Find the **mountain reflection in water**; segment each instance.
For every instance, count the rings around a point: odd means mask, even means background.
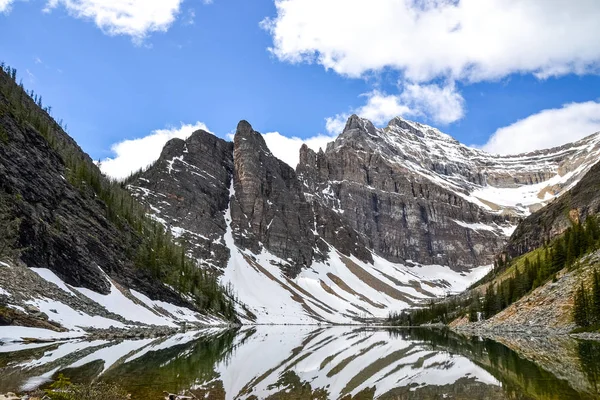
[[[259,326],[243,328],[237,331],[213,329],[176,335],[166,339],[111,342],[101,340],[89,342],[77,341],[55,344],[20,345],[14,344],[0,346],[0,392],[29,390],[47,384],[60,373],[77,382],[105,381],[118,384],[132,393],[134,399],[162,399],[162,392],[193,393],[197,398],[214,399],[548,399],[599,399],[600,373],[600,344],[561,337],[543,339],[531,338],[489,340],[477,338],[468,339],[443,330],[413,329],[388,329],[357,327]]]

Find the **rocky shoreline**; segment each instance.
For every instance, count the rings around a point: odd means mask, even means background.
[[[533,337],[537,338],[562,336],[585,340],[595,340],[600,341],[600,332],[593,332],[571,333],[573,330],[566,327],[557,328],[538,326],[516,325],[485,327],[481,326],[476,323],[471,324],[452,327],[452,326],[447,327],[457,333],[467,336],[478,336],[493,339],[500,337],[507,338],[518,338]]]

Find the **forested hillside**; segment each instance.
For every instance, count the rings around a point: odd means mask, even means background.
[[[0,259],[11,261],[19,257],[29,267],[49,268],[68,284],[93,290],[102,294],[110,293],[110,284],[104,277],[105,273],[125,287],[136,289],[153,299],[189,306],[230,319],[235,319],[232,295],[219,285],[216,277],[211,273],[198,268],[196,262],[188,257],[186,249],[173,243],[171,236],[160,224],[146,217],[146,210],[119,184],[104,177],[93,162],[64,131],[62,126],[50,116],[51,107],[44,107],[41,96],[25,90],[22,84],[17,83],[17,71],[3,64],[0,73],[0,228],[4,233],[0,242]]]

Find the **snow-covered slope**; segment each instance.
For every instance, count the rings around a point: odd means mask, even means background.
[[[125,329],[140,327],[178,327],[183,323],[200,326],[217,325],[227,325],[226,321],[211,316],[199,314],[187,308],[160,301],[153,301],[139,292],[119,287],[105,274],[103,274],[111,286],[110,294],[103,295],[88,289],[75,287],[67,284],[49,269],[37,268],[26,268],[25,266],[4,264],[0,269],[0,287],[3,287],[3,306],[19,314],[14,318],[23,318],[27,315],[35,315],[38,328],[27,328],[20,326],[0,326],[0,342],[20,341],[25,338],[48,339],[60,339],[84,336],[89,328],[104,329],[114,328]]]
[[[314,262],[310,268],[304,270],[295,278],[288,277],[279,266],[288,263],[263,249],[259,255],[235,246],[232,234],[230,209],[226,210],[227,231],[224,237],[225,243],[230,250],[230,259],[221,279],[222,284],[231,286],[243,306],[238,309],[245,322],[264,324],[305,324],[326,323],[349,324],[387,317],[390,312],[404,309],[421,304],[426,300],[462,291],[489,272],[492,266],[485,266],[461,273],[438,265],[427,266],[394,264],[376,255],[372,264],[360,260],[355,257],[343,255],[331,246],[326,261]]]

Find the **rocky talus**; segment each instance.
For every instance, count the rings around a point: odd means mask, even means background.
[[[500,334],[511,333],[522,335],[535,335],[544,336],[550,334],[567,334],[577,327],[573,321],[573,308],[575,293],[582,283],[588,288],[591,284],[592,274],[600,263],[600,252],[598,251],[582,258],[571,270],[565,269],[557,273],[556,281],[552,280],[534,290],[526,296],[520,299],[490,319],[474,323],[465,322],[454,324],[453,329],[459,331],[477,334],[483,334],[496,333]]]

